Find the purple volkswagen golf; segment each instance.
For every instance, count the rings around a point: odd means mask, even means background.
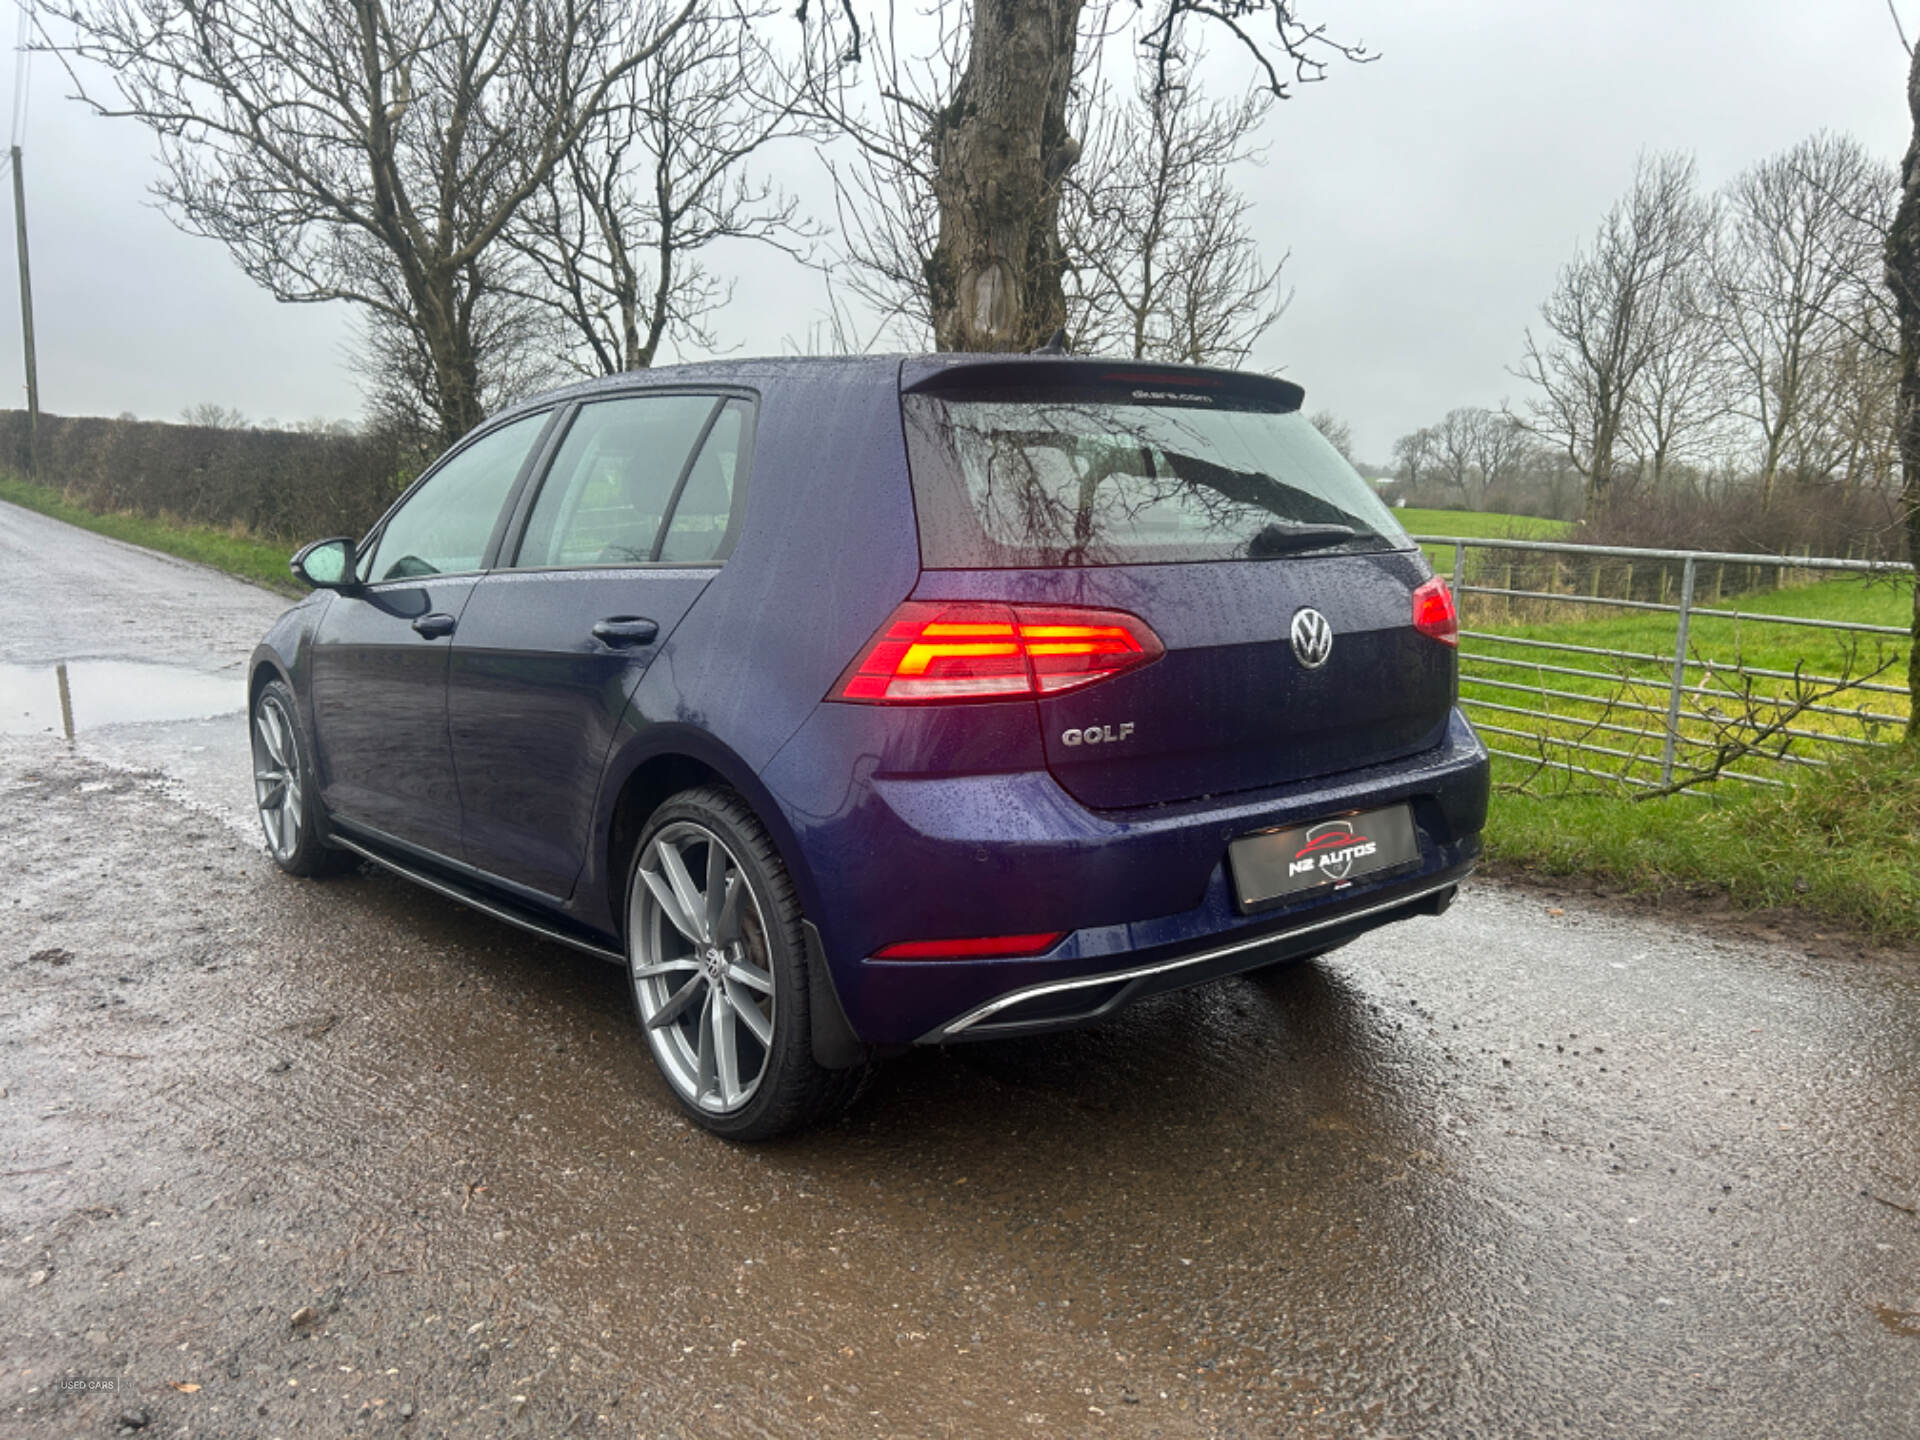
[[[874,1059],[898,1049],[1093,1023],[1141,996],[1320,954],[1382,924],[1443,911],[1474,864],[1489,790],[1487,754],[1457,708],[1454,599],[1367,485],[1301,415],[1301,388],[1264,375],[1061,357],[941,356],[739,362],[653,370],[557,391],[490,419],[423,474],[366,537],[310,544],[292,567],[315,591],[273,626],[250,667],[258,810],[275,862],[301,876],[367,859],[510,923],[625,966],[642,1031],[670,1090],[700,1124],[734,1139],[766,1138],[833,1114]]]

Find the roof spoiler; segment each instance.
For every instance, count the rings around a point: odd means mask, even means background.
[[[1030,355],[942,355],[910,358],[901,367],[902,392],[986,399],[1060,398],[1291,411],[1300,409],[1306,393],[1300,385],[1276,377],[1243,371],[1076,356]]]

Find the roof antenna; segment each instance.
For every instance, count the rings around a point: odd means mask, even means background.
[[[1064,327],[1058,327],[1044,344],[1030,353],[1038,355],[1066,355],[1070,353],[1067,342],[1067,333]]]

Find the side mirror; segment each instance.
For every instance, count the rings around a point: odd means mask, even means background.
[[[290,561],[290,570],[295,577],[311,587],[349,592],[359,587],[354,573],[356,562],[356,543],[352,538],[338,537],[313,542],[296,553]]]

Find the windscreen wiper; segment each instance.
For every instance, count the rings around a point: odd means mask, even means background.
[[[1309,524],[1294,526],[1270,523],[1257,532],[1249,542],[1247,552],[1248,558],[1269,558],[1329,547],[1358,538],[1360,532],[1351,526],[1332,524]]]

